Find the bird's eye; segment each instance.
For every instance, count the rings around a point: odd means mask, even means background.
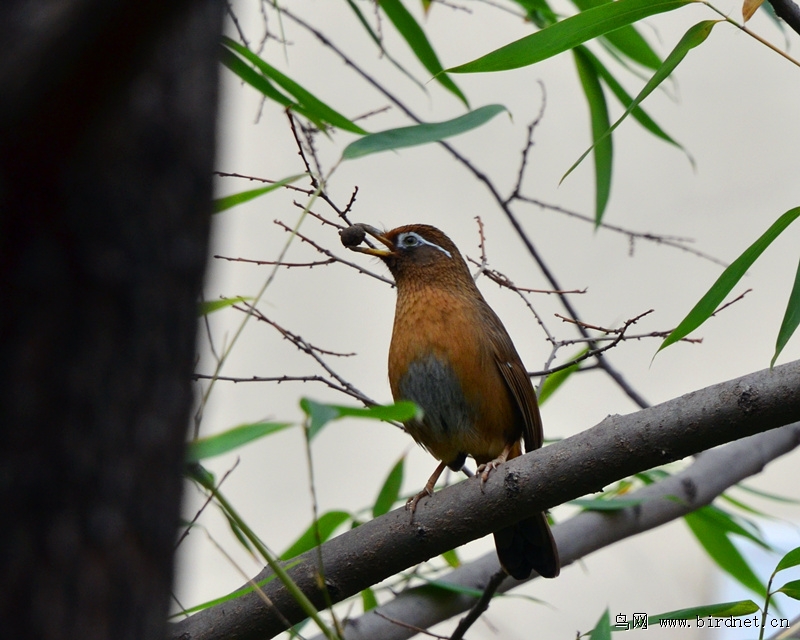
[[[418,246],[422,244],[422,240],[418,234],[412,232],[410,233],[405,233],[400,236],[399,241],[400,246],[407,248],[412,248]]]

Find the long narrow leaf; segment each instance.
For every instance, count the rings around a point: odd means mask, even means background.
[[[316,127],[322,131],[326,128],[324,122],[314,114],[308,111],[301,105],[283,94],[274,87],[265,76],[257,72],[248,64],[229,49],[221,47],[220,57],[221,62],[243,80],[265,96],[285,107],[289,108],[309,119]]]
[[[620,53],[635,62],[650,69],[655,70],[661,65],[662,61],[640,33],[631,24],[612,31],[604,35],[605,39]],[[573,3],[581,12],[607,3],[612,0],[572,0]]]
[[[795,580],[787,583],[778,589],[777,591],[786,595],[796,600],[800,600],[800,580]]]
[[[486,105],[454,119],[437,123],[427,123],[388,130],[363,137],[349,144],[345,149],[342,155],[342,159],[352,159],[379,152],[420,145],[438,141],[473,129],[483,124],[505,109],[502,105]]]
[[[252,299],[251,297],[238,296],[231,298],[223,298],[218,300],[206,301],[200,301],[198,308],[198,316],[203,316],[214,312]]]
[[[589,640],[610,640],[612,636],[611,635],[610,614],[608,609],[606,609],[589,635]]]
[[[783,556],[776,567],[775,572],[776,573],[783,570],[800,565],[800,547],[796,547]]]
[[[379,0],[379,5],[423,65],[435,78],[440,84],[457,97],[469,108],[469,104],[465,96],[449,76],[447,76],[434,50],[421,27],[405,7],[400,0]]]
[[[550,396],[564,384],[571,375],[580,370],[580,364],[576,363],[564,369],[551,374],[547,376],[541,386],[540,392],[538,397],[538,401],[541,406]],[[581,350],[569,359],[574,360],[584,355],[588,351],[588,347]]]
[[[708,319],[756,260],[764,251],[800,214],[800,206],[786,212],[760,237],[729,266],[725,269],[718,279],[682,321],[664,340],[658,350],[659,351],[680,340],[696,329]]]
[[[754,613],[760,609],[752,600],[743,600],[731,602],[707,605],[672,611],[660,614],[653,615],[648,617],[648,624],[655,625],[661,620],[672,620],[702,618],[707,616],[720,617],[737,617]]]
[[[359,21],[380,50],[382,55],[415,84],[426,93],[428,93],[426,86],[416,78],[398,62],[394,58],[383,46],[382,41],[372,28],[364,16],[362,11],[353,0],[345,0],[355,14]]]
[[[577,160],[567,171],[561,179],[562,182],[583,160],[591,152],[593,147],[611,134],[632,111],[636,107],[669,76],[685,57],[690,50],[698,46],[707,39],[715,25],[721,21],[715,20],[707,20],[696,24],[689,29],[666,59],[662,65],[628,107],[621,117],[589,148]]]
[[[573,52],[580,80],[590,111],[592,137],[595,142],[593,149],[595,163],[595,223],[596,227],[600,225],[610,194],[612,172],[613,152],[612,136],[602,136],[608,130],[610,123],[608,111],[604,93],[594,66],[584,53],[586,49],[581,46],[575,48]]]
[[[584,54],[593,64],[598,74],[626,110],[633,104],[634,98],[628,94],[624,87],[617,80],[608,69],[588,48],[583,48]],[[633,106],[631,110],[630,115],[646,129],[654,135],[671,144],[676,146],[685,152],[694,165],[693,161],[684,147],[667,134],[647,113],[641,106]]]
[[[317,546],[319,542],[324,542],[328,540],[336,529],[351,518],[351,514],[343,511],[328,511],[318,518],[316,523],[312,523],[287,550],[282,553],[280,559],[284,561],[295,557]]]
[[[267,186],[245,191],[216,199],[213,202],[213,212],[218,213],[258,197],[287,185],[305,176],[307,174],[298,174],[275,182]]]
[[[509,70],[526,66],[536,63],[573,48],[590,40],[653,15],[675,10],[697,0],[617,0],[580,13],[502,47],[470,62],[448,69],[452,73],[471,73]]]
[[[220,52],[220,59],[223,64],[236,74],[242,80],[256,89],[264,95],[269,98],[285,107],[291,107],[296,104],[289,98],[273,87],[271,83],[262,75],[258,73],[250,66],[228,49],[222,48]]]
[[[762,597],[766,597],[766,588],[761,582],[738,550],[728,538],[725,529],[712,520],[706,518],[702,508],[683,517],[693,533],[709,555],[717,564],[721,568],[747,588],[753,591]]]
[[[366,408],[352,407],[325,404],[303,397],[300,402],[301,408],[309,418],[308,437],[312,440],[328,422],[346,416],[380,420],[404,422],[418,416],[418,410],[415,404],[409,401],[402,401],[386,406],[378,405]]]
[[[394,466],[388,475],[373,506],[372,513],[374,519],[387,513],[398,499],[404,475],[404,467],[405,457],[402,457]]]
[[[785,313],[778,334],[775,351],[772,359],[770,365],[772,367],[783,349],[800,324],[800,262],[799,264],[792,290],[790,294]]]
[[[300,85],[270,65],[256,54],[244,46],[227,37],[222,37],[222,43],[259,69],[263,73],[295,98],[309,113],[313,113],[318,119],[327,122],[336,127],[362,135],[366,135],[366,131],[338,112],[319,99]]]
[[[237,426],[222,433],[192,441],[187,446],[185,458],[186,462],[196,462],[203,459],[223,454],[252,441],[282,430],[289,427],[292,423],[255,423]]]

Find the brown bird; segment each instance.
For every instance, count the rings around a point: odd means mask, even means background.
[[[504,326],[480,293],[459,250],[443,232],[429,225],[415,224],[400,227],[384,233],[368,225],[354,225],[341,233],[342,242],[351,249],[381,258],[394,277],[397,287],[397,301],[389,359],[389,378],[394,400],[412,400],[423,409],[423,418],[405,423],[407,432],[441,462],[420,494],[408,501],[413,511],[419,498],[432,494],[434,486],[444,469],[461,470],[467,456],[475,458],[483,482],[497,465],[522,454],[521,439],[529,452],[542,446],[543,434],[536,396],[524,366]],[[493,534],[500,563],[508,574],[517,579],[526,579],[532,570],[549,579],[560,574],[558,553],[545,514],[541,512]],[[387,248],[359,247],[367,232]]]

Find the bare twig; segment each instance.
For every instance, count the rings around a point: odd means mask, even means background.
[[[508,575],[502,569],[492,575],[481,596],[465,617],[460,621],[449,640],[462,640],[466,632],[480,617],[489,608],[489,604],[500,586]]]
[[[245,179],[249,181],[254,181],[263,183],[274,184],[279,181],[270,179],[229,172],[215,171],[214,174],[220,177],[229,177]],[[307,189],[291,184],[287,184],[282,186],[284,188],[300,192],[310,196],[314,194],[314,189]]]
[[[348,390],[348,394],[359,399],[367,406],[372,406],[378,404],[339,375],[323,359],[320,354],[331,355],[342,355],[320,349],[310,344],[300,336],[285,329],[275,322],[267,317],[259,310],[245,302],[245,308],[238,305],[232,305],[235,309],[251,315],[258,320],[266,323],[274,328],[301,351],[313,358],[341,387]]]
[[[390,279],[368,270],[356,263],[351,262],[333,254],[330,250],[326,249],[306,236],[297,232],[296,235],[301,241],[310,245],[316,249],[320,253],[327,256],[332,259],[353,268],[362,273],[370,276],[388,284],[394,286],[394,282]],[[288,232],[294,231],[281,221],[277,219],[273,222]]]
[[[677,236],[661,235],[648,232],[637,232],[601,221],[600,228],[627,236],[631,247],[629,253],[633,253],[633,248],[636,240],[643,240],[675,248],[724,267],[728,266],[726,262],[686,245],[694,240]],[[530,197],[519,195],[517,199],[524,202],[577,219],[595,226],[596,222],[594,218],[565,208],[557,205],[553,205]]]
[[[334,258],[328,258],[327,260],[299,263],[293,263],[240,258],[231,257],[219,255],[214,255],[213,258],[232,262],[236,262],[259,265],[260,266],[282,266],[288,268],[292,268],[303,267],[312,268],[316,266],[327,266],[338,261]]]

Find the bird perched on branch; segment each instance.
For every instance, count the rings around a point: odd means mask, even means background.
[[[384,233],[369,225],[357,224],[341,231],[341,240],[349,249],[381,258],[392,274],[397,286],[397,301],[389,359],[389,378],[394,400],[412,400],[423,409],[423,417],[404,424],[411,436],[441,462],[422,491],[408,502],[413,512],[420,498],[431,494],[444,468],[461,469],[467,456],[474,457],[483,482],[498,465],[522,454],[521,440],[529,452],[542,446],[543,432],[535,393],[526,371],[503,324],[480,293],[459,250],[445,234],[433,226],[418,224],[403,226]],[[497,555],[504,570],[515,579],[526,579],[532,570],[549,579],[560,573],[559,555],[544,513],[538,513],[494,533]],[[385,247],[375,248],[359,246],[368,234]]]

